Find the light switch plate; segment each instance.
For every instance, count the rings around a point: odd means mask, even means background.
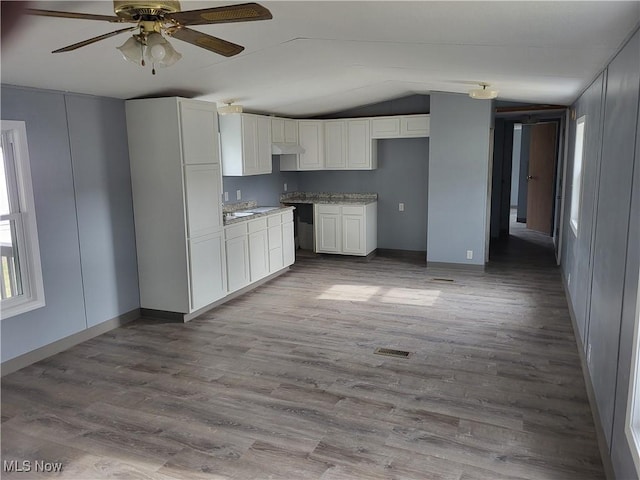
[[[241,200],[241,190],[238,189],[236,192],[236,194],[237,200]]]

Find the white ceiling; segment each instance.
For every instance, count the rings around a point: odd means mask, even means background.
[[[192,27],[197,30],[246,46],[237,57],[225,58],[175,39],[170,41],[184,58],[153,76],[149,67],[143,68],[124,61],[116,48],[128,38],[126,33],[67,53],[53,54],[49,51],[124,27],[99,21],[23,16],[19,28],[2,41],[1,83],[122,98],[171,94],[195,97],[219,102],[234,99],[249,111],[301,117],[320,115],[416,93],[425,95],[432,91],[467,92],[474,82],[488,82],[500,91],[499,100],[535,103],[570,104],[604,67],[640,21],[640,1],[512,1],[508,2],[406,1],[262,1],[273,14],[273,20]],[[111,1],[48,2],[32,2],[33,8],[113,15]],[[182,10],[198,9],[242,2],[182,1]]]

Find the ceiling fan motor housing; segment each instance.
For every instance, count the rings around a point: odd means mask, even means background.
[[[169,13],[173,13],[181,11],[180,5],[180,1],[133,1],[122,0],[120,1],[114,0],[114,11],[117,16],[124,19],[136,21],[146,19],[150,17],[160,17]]]

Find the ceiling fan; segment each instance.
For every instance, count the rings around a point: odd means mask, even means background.
[[[163,35],[178,39],[226,57],[237,55],[244,50],[243,46],[188,28],[188,26],[251,21],[272,19],[271,11],[256,3],[249,3],[186,11],[181,11],[180,2],[168,0],[148,1],[113,1],[115,16],[34,9],[25,9],[26,14],[41,16],[106,21],[112,23],[134,23],[135,25],[98,36],[55,50],[51,53],[68,52],[123,33],[139,30],[122,45],[118,48],[126,59],[145,66],[145,57],[154,65],[153,73],[155,74],[155,65],[166,67],[172,65],[181,58],[181,54],[175,51]]]

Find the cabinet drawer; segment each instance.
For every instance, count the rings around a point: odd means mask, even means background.
[[[253,233],[258,231],[267,229],[268,224],[267,222],[267,218],[260,218],[258,219],[252,220],[248,222],[248,229],[249,233]]]
[[[340,214],[341,212],[340,208],[341,209],[340,205],[321,204],[317,204],[317,212],[321,214]]]
[[[282,219],[280,214],[276,214],[278,215],[271,215],[267,217],[268,228],[269,227],[279,226],[282,222]]]
[[[293,211],[289,210],[281,214],[282,222],[283,223],[285,223],[293,221]]]
[[[247,224],[243,222],[236,225],[227,226],[225,229],[225,239],[231,239],[243,236],[243,235],[247,235]]]
[[[359,206],[343,206],[342,209],[342,214],[345,215],[364,215],[364,206],[363,206],[357,205]]]

